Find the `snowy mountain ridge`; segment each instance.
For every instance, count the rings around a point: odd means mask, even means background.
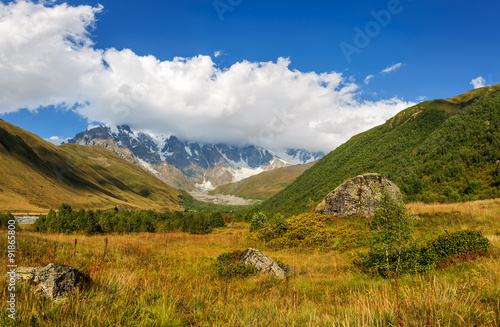
[[[78,134],[67,142],[85,145],[98,145],[106,147],[123,157],[125,151],[130,158],[130,151],[136,158],[136,163],[165,181],[171,180],[171,176],[164,176],[164,169],[158,169],[162,164],[174,167],[191,179],[193,183],[203,189],[210,189],[225,183],[235,182],[262,172],[286,165],[308,163],[317,160],[323,156],[321,152],[313,153],[303,150],[296,150],[286,149],[279,155],[269,150],[254,145],[236,146],[225,144],[204,144],[180,140],[176,136],[168,134],[156,135],[152,133],[135,131],[125,124],[120,126],[97,126]]]

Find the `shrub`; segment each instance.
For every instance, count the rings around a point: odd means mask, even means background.
[[[302,215],[293,216],[285,220],[283,216],[278,214],[269,220],[268,224],[250,235],[254,235],[257,239],[269,241],[269,246],[288,247],[320,247],[326,249],[337,249],[342,251],[360,245],[360,241],[366,236],[366,232],[362,231],[349,230],[345,228],[326,228],[326,221],[331,217],[320,214],[307,213]]]
[[[470,257],[474,257],[485,254],[488,250],[490,245],[488,239],[482,235],[481,231],[467,230],[451,233],[447,233],[439,236],[435,239],[430,241],[421,249],[429,265],[434,265],[446,259],[465,255]]]
[[[434,267],[428,263],[433,259],[428,258],[426,252],[421,250],[422,249],[413,243],[402,248],[400,253],[398,252],[393,252],[386,255],[384,251],[371,251],[364,255],[361,255],[361,265],[366,272],[387,278],[393,276],[396,268],[398,267],[398,273],[415,272],[424,272]]]
[[[206,215],[202,214],[196,214],[190,222],[189,227],[188,229],[191,234],[207,234],[211,233],[212,229],[209,218]]]
[[[7,223],[11,220],[15,220],[14,216],[9,212],[10,213],[0,213],[0,229],[8,229],[9,224]],[[15,222],[16,230],[20,230],[18,225],[17,221]]]
[[[250,231],[251,233],[255,233],[256,238],[261,240],[268,241],[279,237],[283,235],[287,230],[287,223],[285,217],[279,213],[269,218],[262,212],[259,212],[254,214],[251,220]]]
[[[224,217],[222,216],[221,212],[219,212],[217,211],[210,214],[210,226],[213,228],[224,227],[225,225]]]
[[[254,232],[261,229],[265,228],[268,224],[268,220],[266,215],[262,212],[258,212],[253,214],[251,219],[250,222],[250,232]]]
[[[447,233],[439,236],[427,242],[422,246],[411,244],[403,248],[401,252],[401,261],[400,272],[421,272],[430,270],[449,261],[473,258],[487,253],[490,245],[488,239],[483,236],[481,232],[472,230],[465,230],[452,233]],[[388,277],[387,272],[387,265],[386,258],[383,252],[379,251],[371,251],[367,254],[362,256],[362,264],[365,270],[372,273],[378,274],[384,277]],[[389,270],[393,269],[397,258],[394,253],[389,256]]]
[[[253,266],[244,264],[239,262],[239,260],[243,252],[241,251],[235,251],[227,253],[223,253],[217,257],[214,267],[220,277],[227,278],[237,278],[235,277],[244,278],[253,275],[257,273],[257,269]]]
[[[325,228],[325,216],[320,214],[311,214],[310,213],[290,217],[287,222],[288,230],[285,236],[290,239],[301,240],[305,239],[312,234],[320,231]]]

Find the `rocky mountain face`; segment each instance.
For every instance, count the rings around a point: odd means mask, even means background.
[[[202,144],[194,142],[183,141],[172,135],[165,136],[163,135],[157,136],[142,132],[135,132],[129,126],[124,125],[116,127],[99,126],[80,133],[67,142],[85,145],[98,145],[109,149],[124,158],[146,169],[173,187],[191,190],[196,189],[212,189],[220,185],[238,181],[261,172],[291,164],[300,164],[315,161],[324,156],[322,152],[312,153],[303,150],[286,150],[282,156],[284,160],[280,159],[278,155],[268,150],[252,145],[241,147],[224,144]]]

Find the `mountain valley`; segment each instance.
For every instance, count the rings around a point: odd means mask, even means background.
[[[262,172],[271,170],[289,165],[310,163],[321,158],[324,154],[320,152],[311,153],[304,150],[289,149],[278,155],[268,150],[253,145],[239,146],[233,146],[225,144],[204,144],[182,141],[174,136],[156,136],[143,132],[133,131],[129,126],[124,125],[116,127],[98,126],[78,134],[67,142],[88,146],[97,145],[107,148],[127,160],[144,168],[171,186],[191,191],[200,190],[212,190],[218,186],[239,181]]]

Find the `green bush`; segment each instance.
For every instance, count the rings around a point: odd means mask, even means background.
[[[253,266],[244,264],[239,262],[239,260],[243,252],[241,251],[234,251],[227,253],[223,253],[217,257],[214,267],[219,276],[227,279],[232,278],[243,278],[248,277],[257,273],[257,269]]]
[[[279,228],[280,232],[273,235],[269,244],[281,247],[311,247],[327,249],[335,249],[343,251],[360,245],[361,240],[365,238],[367,232],[347,229],[342,227],[332,228],[326,226],[326,221],[331,217],[326,215],[310,213],[289,217],[284,222],[284,226],[280,224],[274,226],[280,226]]]
[[[260,212],[257,212],[252,215],[252,217],[250,221],[250,232],[254,232],[264,228],[268,225],[268,221],[267,217],[264,213]]]
[[[15,220],[14,216],[9,212],[10,213],[0,213],[0,229],[8,229],[9,224],[7,223],[11,220]],[[18,224],[17,222],[15,223],[16,229],[18,232],[20,229]]]
[[[192,234],[207,234],[211,233],[212,229],[210,222],[210,218],[205,215],[194,215],[192,220],[190,224],[189,225],[188,231]]]
[[[423,272],[433,268],[434,257],[432,255],[429,257],[427,252],[422,250],[417,244],[410,244],[401,249],[401,253],[391,252],[387,257],[384,251],[371,251],[361,256],[361,265],[366,272],[384,277],[384,278],[393,277],[398,264],[398,258],[399,260],[398,273],[419,272]]]
[[[490,245],[488,239],[482,235],[481,231],[467,230],[451,233],[447,233],[439,236],[435,239],[430,241],[422,248],[422,252],[425,253],[425,257],[430,261],[429,264],[433,264],[446,259],[463,255],[470,256],[477,256],[485,254],[488,250]]]
[[[254,214],[250,222],[250,231],[256,234],[257,238],[261,240],[268,241],[279,237],[283,235],[287,230],[287,223],[285,217],[279,213],[272,216],[268,219],[267,215],[261,212],[259,212]]]
[[[210,215],[210,226],[213,228],[223,227],[225,226],[224,217],[223,217],[221,212],[215,211],[217,212],[212,212]]]
[[[472,258],[486,254],[490,246],[489,241],[481,232],[472,230],[465,230],[452,233],[447,233],[439,236],[427,242],[422,246],[411,244],[403,248],[401,252],[401,261],[400,272],[422,272],[430,270],[439,265],[443,265],[450,260]],[[361,264],[366,271],[372,273],[377,274],[384,277],[388,277],[388,271],[393,271],[398,256],[394,253],[388,256],[389,269],[387,263],[387,259],[385,255],[382,251],[370,251],[369,253],[361,256]]]

